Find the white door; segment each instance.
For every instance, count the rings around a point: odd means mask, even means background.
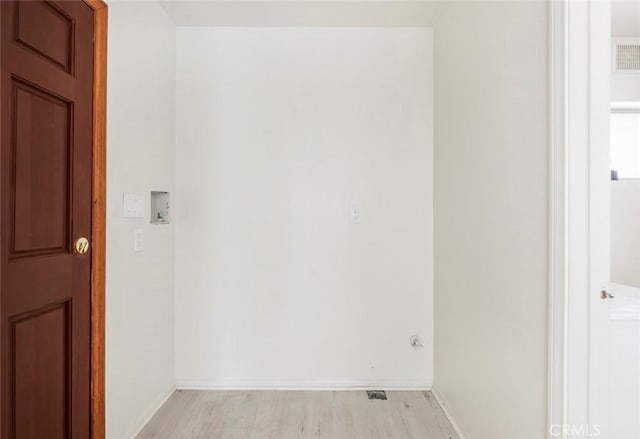
[[[556,185],[567,184],[562,196],[567,197],[564,205],[566,238],[566,268],[559,269],[566,279],[566,295],[563,324],[564,350],[561,361],[563,378],[557,381],[561,383],[564,397],[553,399],[554,421],[563,423],[562,435],[557,434],[560,430],[551,430],[550,437],[576,438],[597,437],[612,439],[609,435],[609,383],[608,374],[609,358],[608,345],[610,329],[609,318],[611,301],[608,297],[610,278],[610,221],[609,195],[610,176],[609,153],[610,63],[610,2],[597,0],[579,1],[566,0],[561,10],[563,25],[562,33],[566,39],[558,43],[565,56],[563,101],[566,119],[554,122],[563,128],[566,135],[565,157],[566,166],[558,171],[564,178],[554,180]]]
[[[611,32],[611,3],[603,1],[591,1],[590,6],[590,91],[589,96],[590,108],[589,113],[590,185],[589,189],[590,197],[590,299],[589,308],[590,328],[589,371],[589,428],[592,436],[613,439],[610,420],[610,355],[609,351],[611,334],[610,319],[611,304],[614,299],[611,291],[610,262],[610,193],[611,187],[610,144],[611,64],[610,52]]]
[[[552,54],[562,54],[552,58],[553,181],[552,192],[553,246],[552,270],[553,292],[551,306],[551,376],[550,437],[577,438],[640,439],[640,169],[635,180],[611,182],[611,167],[617,153],[611,154],[610,139],[612,61],[611,56],[611,2],[598,0],[577,1],[566,0],[552,3]],[[619,258],[635,258],[625,266],[638,278],[638,282],[621,274]],[[638,155],[624,160],[637,160],[640,168],[640,131],[638,131]],[[637,190],[630,195],[625,190]]]
[[[640,439],[640,114],[631,112],[619,113],[620,109],[611,110],[612,59],[611,54],[611,3],[595,1],[589,4],[589,75],[589,173],[590,294],[589,301],[589,434],[608,439]],[[611,169],[616,171],[618,180],[611,180]]]
[[[609,339],[607,345],[609,352],[608,370],[609,382],[609,392],[608,396],[609,408],[608,431],[611,438],[640,438],[640,102],[613,103],[611,114],[611,166],[618,178],[610,183],[611,226],[610,230],[611,246],[611,294],[616,297],[610,301],[609,328]],[[640,83],[640,74],[634,77]],[[613,81],[617,80],[617,74],[613,74]]]

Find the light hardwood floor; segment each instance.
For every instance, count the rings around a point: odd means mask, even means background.
[[[346,439],[459,439],[431,392],[425,391],[387,391],[387,401],[368,399],[365,391],[223,391],[177,390],[159,410],[137,437],[137,439],[182,439],[193,438],[256,439],[323,438]]]

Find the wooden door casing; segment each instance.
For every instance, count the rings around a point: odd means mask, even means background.
[[[104,439],[106,434],[105,421],[105,310],[106,218],[106,123],[107,53],[108,5],[102,0],[83,0],[94,12],[94,73],[93,96],[93,139],[92,226],[91,321],[91,439]]]

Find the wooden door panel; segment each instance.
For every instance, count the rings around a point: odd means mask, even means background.
[[[11,258],[69,252],[69,229],[71,224],[69,212],[69,206],[71,175],[70,176],[72,104],[40,88],[35,87],[12,77],[13,94],[12,123],[14,130],[12,143],[13,199],[13,224]]]
[[[69,430],[68,423],[71,411],[69,388],[71,369],[69,338],[70,338],[69,301],[65,301],[12,319],[11,326],[14,350],[14,363],[12,368],[15,432],[15,438],[67,438]]]
[[[52,63],[66,72],[71,73],[73,60],[74,19],[65,13],[62,8],[51,2],[35,1],[21,1],[16,8],[16,31],[15,41]]]
[[[74,266],[70,264],[65,256],[46,256],[16,260],[8,264],[5,273],[7,280],[3,287],[2,307],[13,316],[25,310],[34,310],[43,304],[56,303],[70,297],[73,287]]]
[[[0,316],[1,376],[0,387],[1,437],[9,439],[63,438],[86,439],[90,437],[91,396],[91,250],[85,254],[74,254],[72,245],[74,238],[91,237],[93,109],[93,10],[82,1],[22,1],[0,1],[1,38],[0,115],[0,178],[2,198],[0,202]]]

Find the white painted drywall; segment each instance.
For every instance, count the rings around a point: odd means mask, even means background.
[[[640,180],[631,179],[627,180],[611,181],[611,276],[613,282],[640,288],[640,239],[640,184]]]
[[[615,0],[611,2],[611,12],[612,18],[611,25],[612,37],[636,38],[640,38],[640,2],[636,1],[622,0]],[[613,102],[636,102],[640,103],[640,73],[620,73],[612,72],[611,81],[612,85],[611,96]]]
[[[633,0],[611,0],[611,26],[612,36],[617,37],[636,37],[640,36],[640,2]]]
[[[612,85],[611,96],[612,102],[629,102],[640,103],[640,73],[620,73],[612,72],[611,77],[612,77],[611,81]]]
[[[176,259],[176,373],[178,386],[310,387],[370,385],[377,386],[428,386],[432,378],[432,31],[426,28],[177,28]],[[424,348],[414,350],[408,338],[415,333],[422,337]],[[360,224],[350,224],[350,207],[360,207]]]
[[[538,439],[546,437],[548,249],[548,117],[547,4],[540,2],[442,2],[437,5],[435,27],[435,150],[434,154],[435,186],[434,190],[435,240],[435,370],[434,387],[467,439]]]
[[[622,73],[612,72],[611,77],[612,88],[611,95],[612,102],[627,102],[640,103],[640,73]]]
[[[151,226],[149,219],[149,191],[156,190],[173,192],[174,171],[175,71],[175,27],[165,11],[155,2],[114,2],[109,5],[108,104],[107,268],[106,351],[106,408],[107,438],[112,439],[129,439],[142,425],[174,385],[174,335],[173,331],[174,225]],[[145,194],[145,219],[123,219],[122,192]],[[142,252],[133,252],[133,229],[144,228],[146,249]]]
[[[197,26],[252,27],[256,26],[335,27],[429,26],[433,25],[433,16],[434,2],[424,1],[321,1],[296,0],[292,1],[235,1],[160,1],[161,5],[165,8],[178,26]]]

